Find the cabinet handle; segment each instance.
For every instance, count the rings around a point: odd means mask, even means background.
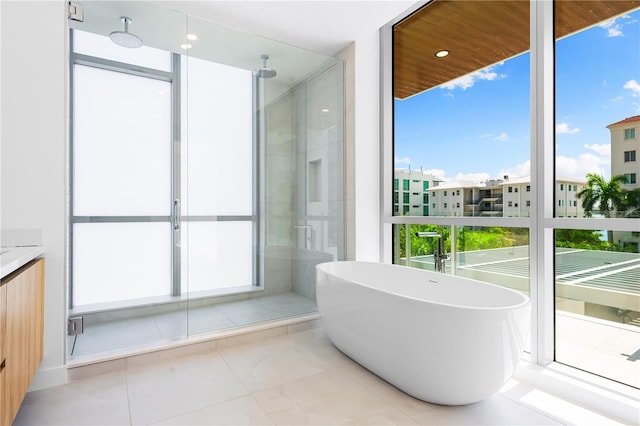
[[[1,372],[5,369],[6,363],[6,359],[4,359],[0,365],[0,372]]]

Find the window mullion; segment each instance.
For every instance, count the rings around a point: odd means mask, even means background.
[[[532,1],[530,18],[531,70],[531,180],[535,201],[531,208],[530,265],[530,283],[532,307],[531,340],[532,359],[539,365],[546,365],[554,361],[554,289],[553,228],[544,228],[545,218],[552,218],[554,210],[554,96],[553,78],[554,72],[554,47],[553,2],[541,1]]]

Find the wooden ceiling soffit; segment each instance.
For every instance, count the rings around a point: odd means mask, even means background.
[[[505,1],[449,0],[435,0],[398,24],[394,28],[394,97],[404,99],[518,55],[529,50],[529,19],[530,5],[526,0]],[[565,36],[640,7],[640,0],[612,1],[568,0],[556,2],[556,34],[558,38]],[[442,49],[450,50],[450,55],[444,58],[436,58],[435,53]]]

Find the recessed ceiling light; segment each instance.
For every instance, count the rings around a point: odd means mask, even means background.
[[[194,41],[198,39],[198,36],[194,34],[186,34],[186,38],[189,40]]]
[[[192,48],[192,45],[189,43],[184,43],[180,45],[181,48],[186,50]]]
[[[326,113],[330,112],[330,109],[326,108],[322,108],[321,111],[321,112]]]
[[[448,56],[451,53],[447,50],[439,50],[441,51],[437,51],[435,54],[436,57],[441,58]]]

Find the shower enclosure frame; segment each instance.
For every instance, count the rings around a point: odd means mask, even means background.
[[[68,309],[74,309],[73,289],[74,285],[74,242],[73,234],[74,224],[85,223],[167,223],[171,224],[171,269],[172,273],[170,295],[178,301],[190,299],[182,290],[182,244],[183,236],[182,223],[194,222],[249,221],[253,223],[253,239],[252,250],[253,254],[251,287],[258,289],[262,287],[258,249],[262,227],[256,211],[259,196],[258,181],[260,172],[257,128],[258,118],[255,114],[252,123],[254,127],[252,144],[253,168],[252,195],[253,213],[249,216],[188,215],[188,205],[185,210],[187,214],[182,214],[180,203],[182,192],[182,179],[183,173],[181,159],[184,144],[189,142],[182,140],[182,85],[181,64],[183,55],[188,61],[188,56],[171,52],[171,68],[170,72],[74,52],[73,35],[75,30],[70,29],[69,44],[70,48],[69,59],[69,141],[69,220],[68,224],[69,234],[69,282]],[[93,67],[98,69],[169,82],[171,86],[171,199],[170,216],[84,216],[74,215],[74,165],[75,161],[73,121],[74,113],[74,65]],[[257,111],[256,79],[254,76],[252,86],[254,111]],[[129,302],[121,302],[122,307],[144,306]]]

